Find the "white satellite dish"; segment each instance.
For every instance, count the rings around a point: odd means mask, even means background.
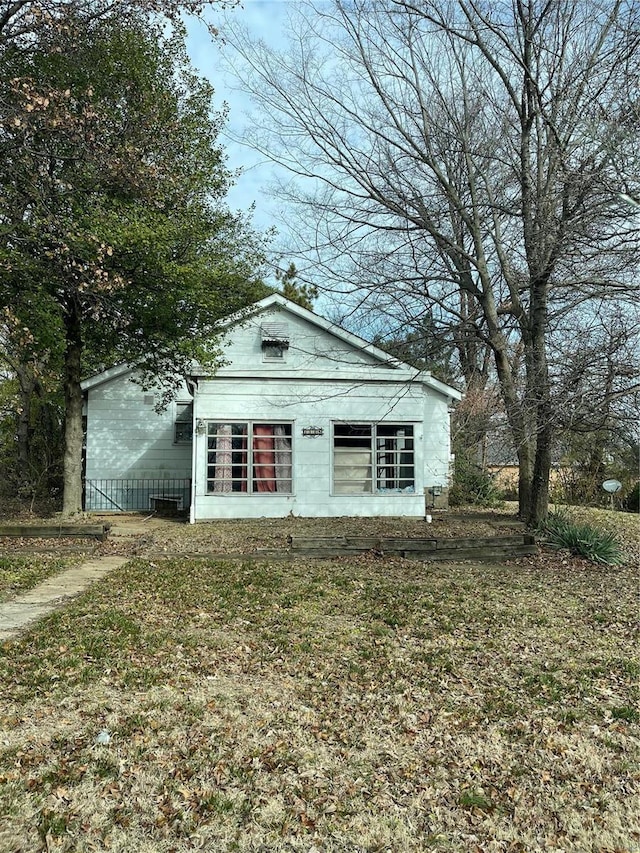
[[[616,493],[621,490],[622,486],[621,482],[615,479],[608,479],[602,483],[602,488],[607,492],[612,495]]]

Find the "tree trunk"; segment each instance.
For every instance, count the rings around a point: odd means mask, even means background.
[[[483,307],[490,334],[490,341],[506,414],[518,460],[519,470],[519,518],[524,521],[529,520],[532,497],[532,484],[534,469],[534,444],[531,437],[535,434],[535,424],[532,428],[530,414],[518,395],[517,382],[513,372],[509,354],[508,342],[499,325],[497,310],[491,289],[486,286],[484,294]]]
[[[548,259],[545,270],[533,276],[530,290],[531,312],[530,370],[528,370],[527,383],[530,396],[535,402],[532,411],[534,416],[535,442],[535,459],[532,480],[530,503],[525,519],[531,528],[538,528],[548,515],[549,487],[553,441],[555,432],[550,390],[550,381],[546,347],[546,342],[548,327],[548,293],[552,261]],[[529,268],[533,268],[532,261]]]
[[[538,403],[535,409],[536,446],[535,459],[532,481],[531,500],[526,520],[531,528],[538,528],[548,515],[549,485],[552,457],[552,449],[555,431],[550,395],[550,386],[543,333],[537,337],[534,353],[536,369],[534,373],[535,393]],[[545,316],[543,325],[547,325]]]
[[[62,512],[64,516],[71,516],[82,512],[82,444],[83,440],[82,417],[82,393],[80,385],[81,377],[82,333],[79,307],[75,303],[69,306],[65,322],[67,343],[64,360],[64,392],[65,414],[64,437],[63,474],[64,483]]]
[[[536,529],[546,518],[548,513],[549,491],[549,481],[551,466],[551,445],[552,431],[543,427],[538,437],[538,443],[536,451],[534,469],[532,481],[530,502],[526,519],[529,526]]]
[[[518,517],[523,521],[527,521],[531,504],[533,463],[529,447],[520,447],[517,452],[519,469],[518,472]]]
[[[28,369],[20,365],[16,370],[19,385],[20,407],[18,414],[17,433],[17,475],[20,486],[24,487],[30,484],[31,438],[31,409],[34,386],[33,380],[28,374]]]

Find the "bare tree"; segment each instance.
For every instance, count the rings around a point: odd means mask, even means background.
[[[353,299],[354,308],[416,318],[428,311],[458,344],[466,381],[485,381],[484,353],[490,351],[519,461],[520,515],[534,525],[546,515],[553,435],[558,426],[554,396],[556,372],[550,364],[550,342],[572,328],[592,300],[620,303],[629,298],[638,268],[638,216],[623,196],[638,198],[638,75],[640,7],[635,3],[520,0],[487,3],[480,0],[354,0],[302,5],[293,17],[288,51],[279,53],[249,39],[237,28],[228,38],[237,51],[239,73],[260,106],[249,137],[253,145],[292,171],[292,181],[279,187],[282,196],[299,207],[297,244],[315,234],[306,259],[295,258],[300,274]]]
[[[608,305],[593,305],[591,314],[583,312],[571,334],[556,342],[557,350],[552,353],[551,365],[557,372],[556,415],[561,436],[560,443],[572,466],[572,486],[588,501],[604,497],[601,488],[603,480],[615,475],[627,488],[637,481],[640,428],[638,413],[640,406],[640,352],[637,322],[633,326],[627,313]]]

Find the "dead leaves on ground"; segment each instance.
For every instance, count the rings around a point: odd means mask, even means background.
[[[217,561],[133,561],[5,650],[0,672],[5,688],[0,713],[3,729],[0,843],[2,849],[80,851],[286,851],[352,853],[440,851],[634,851],[640,844],[640,741],[638,729],[637,584],[633,572],[543,565],[534,558],[511,566],[425,565],[364,557],[353,560],[259,564]]]

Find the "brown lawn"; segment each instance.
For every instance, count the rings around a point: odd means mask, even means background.
[[[601,569],[556,553],[503,565],[433,564],[369,557],[329,561],[262,562],[138,557],[24,635],[1,648],[0,850],[24,853],[47,850],[161,853],[189,851],[381,851],[559,851],[636,853],[640,848],[640,662],[638,658],[639,587],[636,568]],[[238,535],[264,543],[285,534],[285,528],[228,523],[221,532],[197,527],[189,548],[201,537],[238,543]],[[187,550],[185,527],[159,525],[145,547]]]

